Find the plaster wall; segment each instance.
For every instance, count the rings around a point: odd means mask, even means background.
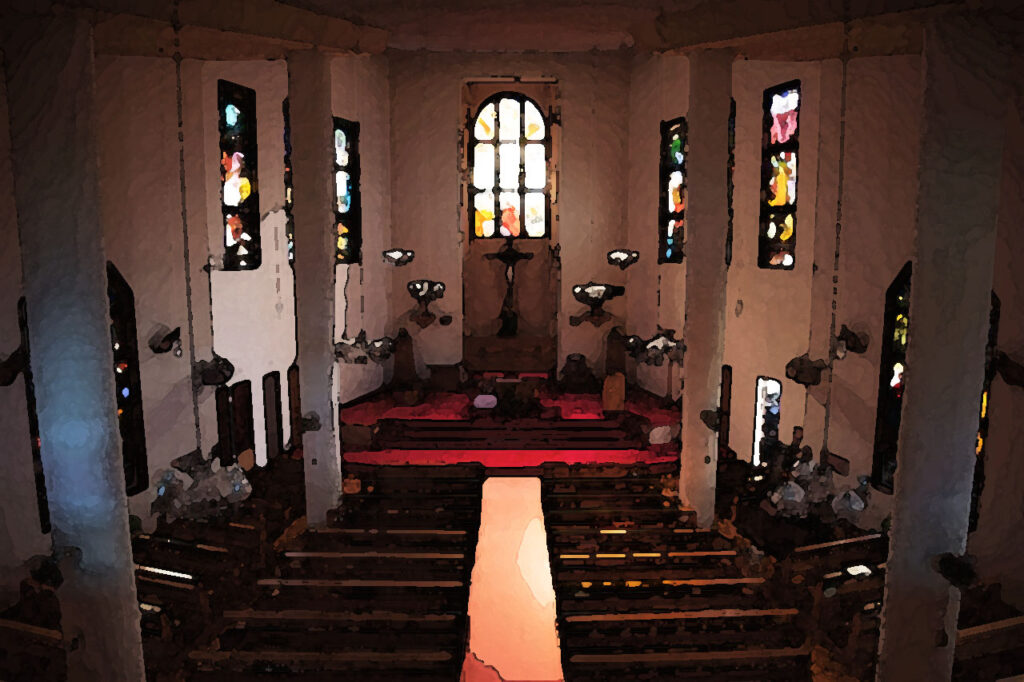
[[[461,89],[464,82],[493,76],[554,77],[559,82],[561,116],[561,152],[558,164],[558,220],[553,227],[553,238],[561,248],[561,290],[558,326],[559,364],[571,353],[585,353],[591,368],[603,369],[604,339],[612,324],[569,326],[569,317],[585,310],[571,295],[571,286],[591,280],[626,285],[626,274],[606,262],[607,251],[624,246],[627,236],[629,84],[630,61],[624,53],[556,54],[525,54],[390,52],[391,117],[392,215],[407,218],[396,222],[392,234],[393,245],[417,251],[414,262],[393,272],[396,317],[412,308],[412,299],[405,299],[406,282],[422,278],[444,281],[448,291],[433,309],[454,315],[450,326],[433,325],[421,331],[412,324],[418,355],[425,364],[456,364],[462,357],[462,239],[462,214],[458,140],[465,125]],[[622,323],[631,293],[627,294],[605,306]]]
[[[754,432],[755,391],[757,376],[769,376],[782,381],[780,438],[788,443],[794,426],[803,425],[806,389],[785,377],[785,366],[789,360],[808,351],[817,184],[820,64],[816,63],[736,61],[733,68],[733,97],[736,102],[736,131],[734,185],[734,221],[732,259],[727,278],[726,335],[724,362],[733,368],[730,446],[742,460],[751,460]],[[795,266],[791,271],[761,269],[757,265],[763,90],[793,79],[801,79],[800,142],[798,161],[796,244]]]
[[[393,276],[390,271],[393,267],[384,261],[381,253],[393,246],[391,238],[390,131],[390,94],[388,86],[388,65],[385,57],[347,55],[334,58],[331,63],[333,115],[360,123],[359,151],[360,157],[362,216],[362,264],[337,265],[335,301],[336,310],[335,341],[356,336],[363,329],[370,340],[394,333],[389,324],[393,316],[391,298]],[[345,403],[378,388],[383,383],[388,365],[370,363],[363,365],[339,363],[337,375],[340,389],[339,403]]]
[[[137,57],[101,57],[96,60],[97,137],[100,168],[100,202],[106,256],[124,276],[134,293],[148,470],[151,481],[177,457],[198,447],[192,395],[183,233],[181,215],[180,169],[177,140],[175,68],[172,60]],[[148,347],[148,340],[161,324],[171,329],[181,327],[182,357],[175,357],[173,353],[154,354]],[[146,518],[155,495],[153,486],[129,498],[131,513]]]
[[[50,553],[50,537],[40,531],[26,401],[24,377],[20,374],[10,386],[0,386],[0,434],[4,435],[0,449],[0,463],[3,473],[0,477],[0,593],[17,594],[17,584],[23,576],[16,568],[32,555]],[[5,79],[0,77],[0,359],[5,359],[21,344],[16,304],[23,293],[21,257],[11,162],[9,124]]]
[[[867,333],[870,340],[866,354],[849,354],[834,363],[828,436],[828,449],[850,460],[850,477],[845,483],[855,486],[857,476],[871,474],[886,291],[907,260],[913,259],[922,96],[920,56],[905,56],[859,58],[848,62],[847,99],[842,215],[836,328],[843,324],[860,333]],[[872,503],[887,504],[889,496],[873,491]]]
[[[1024,389],[1009,386],[997,375],[992,384],[989,402],[989,432],[977,530],[968,537],[968,552],[978,557],[978,570],[985,583],[1002,583],[1003,598],[1024,610],[1024,564],[1019,547],[1020,523],[1024,515],[1024,403]],[[1024,279],[1019,266],[1024,256],[1024,242],[1021,238],[1021,225],[1024,218],[1024,126],[1018,109],[1011,112],[1008,118],[998,216],[994,279],[994,289],[1001,302],[997,346],[1017,362],[1024,362]]]
[[[689,105],[689,60],[683,55],[642,55],[634,58],[631,67],[629,123],[629,195],[628,248],[639,251],[640,259],[626,271],[628,304],[627,333],[649,338],[657,332],[659,326],[677,331],[677,338],[682,338],[685,294],[685,262],[658,264],[659,234],[659,204],[661,200],[660,155],[660,122],[687,115]],[[640,364],[636,368],[636,378],[639,385],[656,394],[678,397],[681,389],[681,374],[677,365],[668,363],[659,367]]]
[[[282,427],[285,444],[290,438],[286,371],[295,359],[294,289],[292,272],[287,261],[284,204],[283,120],[282,103],[288,92],[286,63],[281,60],[240,62],[205,62],[197,69],[188,69],[187,75],[200,81],[188,83],[197,99],[201,118],[190,121],[195,127],[186,130],[186,145],[201,149],[201,176],[189,165],[188,186],[202,183],[203,190],[189,195],[188,203],[199,202],[205,209],[205,220],[189,228],[206,234],[209,259],[209,295],[211,303],[213,351],[231,361],[236,368],[231,384],[246,380],[252,381],[256,462],[263,465],[266,457],[262,377],[275,370],[281,374]],[[222,78],[256,90],[257,133],[261,227],[262,263],[256,270],[228,271],[222,269],[224,247],[220,197],[217,81]],[[203,296],[202,282],[193,282],[194,297]],[[204,418],[203,429],[216,430],[216,423]],[[208,397],[214,392],[208,387],[204,392]],[[197,315],[197,325],[204,323]]]

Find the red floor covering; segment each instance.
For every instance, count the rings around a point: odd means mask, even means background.
[[[345,461],[352,463],[382,465],[441,465],[471,463],[479,463],[491,468],[516,467],[533,467],[549,463],[578,464],[651,464],[671,462],[677,459],[678,455],[657,453],[638,450],[382,450],[378,451],[355,451],[343,453]]]

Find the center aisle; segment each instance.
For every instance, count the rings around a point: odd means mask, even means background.
[[[541,482],[539,478],[502,477],[488,479],[483,483],[480,528],[469,594],[469,646],[463,671],[463,682],[497,682],[501,680],[521,682],[552,682],[562,680],[561,659],[556,624],[555,592],[553,587],[541,501]]]

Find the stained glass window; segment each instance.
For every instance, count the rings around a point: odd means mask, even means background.
[[[792,269],[795,263],[798,136],[798,121],[800,101],[800,81],[792,81],[766,90],[763,99],[764,114],[763,125],[761,201],[760,213],[758,260],[759,267],[773,269]]]
[[[333,156],[335,187],[335,198],[336,263],[356,264],[361,262],[361,245],[362,239],[359,154],[358,149],[359,123],[336,117],[333,120]]]
[[[285,195],[284,208],[286,215],[286,234],[289,265],[294,266],[294,238],[293,195],[291,161],[290,116],[289,99],[285,98],[282,102],[282,109],[284,125],[283,141],[284,145],[284,183]]]
[[[29,433],[32,456],[38,515],[41,533],[49,533],[51,529],[51,522],[49,513],[44,471],[41,456],[41,444],[34,388],[29,340],[27,307],[25,297],[20,297],[17,308],[21,343],[25,361],[23,372],[28,418]]]
[[[873,477],[875,486],[884,491],[892,491],[896,463],[901,417],[902,401],[905,385],[906,359],[909,325],[910,290],[912,267],[909,261],[897,276],[887,291],[884,317],[874,444]]]
[[[1000,299],[992,291],[988,335],[985,359],[985,370],[979,412],[979,425],[976,443],[976,458],[972,489],[972,496],[969,520],[969,531],[975,531],[978,523],[980,499],[985,480],[985,458],[989,432],[991,385],[996,373],[996,364],[993,360],[997,349],[998,329],[1001,307]]]
[[[778,443],[781,414],[781,399],[782,387],[781,382],[773,378],[762,376],[757,378],[756,385],[756,395],[755,418],[752,460],[754,466],[759,465],[766,453]]]
[[[255,107],[255,90],[220,79],[218,86],[222,212],[225,245],[224,268],[230,270],[249,270],[258,268],[261,262],[260,229],[257,171],[257,127]]]
[[[522,94],[506,92],[494,95],[483,102],[471,124],[469,209],[474,238],[509,237],[543,238],[549,236],[550,220],[548,162],[550,155],[550,133],[547,120],[536,103]]]
[[[683,245],[685,222],[686,188],[687,124],[682,117],[661,123],[660,181],[661,185],[659,219],[659,263],[681,263],[683,259]]]

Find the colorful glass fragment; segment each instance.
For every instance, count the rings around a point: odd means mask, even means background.
[[[235,127],[238,123],[238,119],[241,112],[234,104],[228,104],[224,110],[224,119],[227,127]]]
[[[545,195],[541,192],[530,192],[525,195],[525,214],[526,218],[525,229],[528,237],[543,237],[546,231],[545,218]]]
[[[543,117],[541,113],[534,103],[530,101],[526,101],[524,106],[525,110],[525,117],[526,139],[532,141],[543,140],[545,136],[545,125]]]
[[[520,236],[521,227],[520,218],[520,195],[517,193],[510,193],[504,192],[500,194],[501,220],[501,224],[500,231],[502,236],[509,237],[516,237]]]
[[[770,156],[770,162],[772,170],[772,174],[769,184],[769,192],[768,205],[773,206],[793,205],[796,201],[796,183],[797,161],[796,152],[787,152],[783,151]]]
[[[494,235],[494,196],[492,192],[483,192],[476,195],[474,199],[475,228],[474,232],[476,237],[490,237]]]
[[[770,109],[772,121],[770,135],[772,144],[788,142],[797,132],[800,95],[798,89],[791,89],[784,92],[773,94]]]
[[[347,142],[347,138],[344,131],[337,127],[334,131],[335,159],[335,164],[342,167],[348,166],[349,161],[349,155]]]
[[[351,207],[350,176],[348,172],[344,171],[336,171],[336,211],[339,213],[347,213]]]
[[[481,109],[474,126],[474,137],[478,140],[494,140],[496,113],[495,104],[491,102]]]
[[[685,207],[684,195],[683,178],[682,172],[675,171],[670,174],[668,188],[669,199],[668,210],[672,213],[678,213],[683,211]]]

